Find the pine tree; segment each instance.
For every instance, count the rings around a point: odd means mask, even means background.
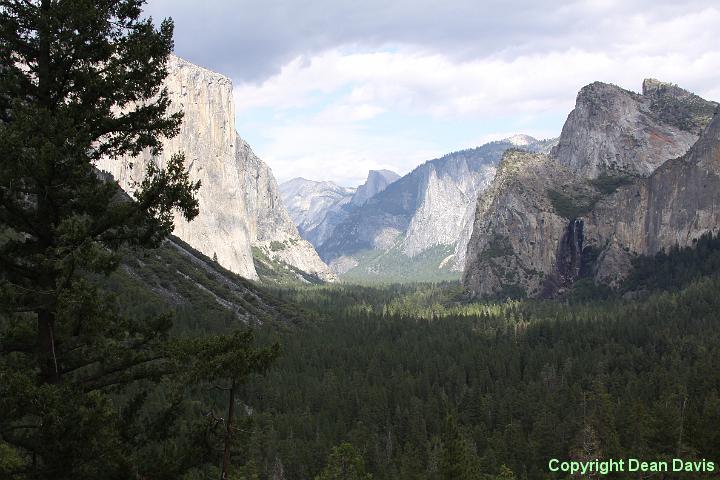
[[[150,165],[133,201],[113,181],[94,167],[98,159],[138,155],[144,148],[159,154],[163,138],[176,135],[182,115],[166,113],[170,102],[162,83],[167,74],[166,61],[172,49],[173,23],[165,19],[156,30],[151,20],[141,18],[142,0],[1,0],[0,5],[0,273],[0,425],[0,440],[11,447],[22,465],[2,473],[21,478],[132,478],[140,475],[138,448],[168,425],[157,425],[137,412],[147,392],[136,385],[134,398],[118,394],[131,382],[161,377],[172,369],[173,362],[164,354],[166,334],[171,324],[168,317],[126,318],[118,314],[111,294],[100,287],[96,278],[116,270],[124,247],[156,247],[172,232],[174,211],[190,220],[199,213],[195,193],[200,185],[189,180],[181,155],[175,155],[164,170]],[[133,422],[142,420],[146,428],[138,430]]]
[[[233,335],[217,336],[179,342],[178,357],[186,359],[187,364],[185,369],[190,381],[210,384],[212,388],[227,392],[227,415],[222,420],[222,455],[221,480],[230,479],[232,448],[236,440],[236,397],[239,387],[251,374],[265,372],[278,356],[279,350],[278,343],[266,348],[254,348],[254,334],[252,330],[236,331]],[[221,418],[213,413],[212,418]]]
[[[372,475],[366,472],[363,458],[353,445],[343,442],[340,446],[334,447],[328,458],[326,466],[321,473],[314,479],[319,480],[372,480]]]
[[[448,480],[472,480],[480,477],[480,463],[478,458],[453,416],[448,416],[443,437],[443,447],[440,462],[440,468],[441,478]]]

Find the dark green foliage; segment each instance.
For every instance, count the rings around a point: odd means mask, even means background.
[[[720,271],[720,234],[706,233],[694,242],[692,247],[674,247],[651,256],[637,256],[632,260],[633,268],[617,290],[606,285],[593,283],[591,268],[575,283],[565,298],[573,303],[591,300],[618,300],[621,296],[633,297],[645,295],[658,290],[674,290],[682,288],[703,277],[717,276]],[[594,261],[595,254],[583,258],[583,262]]]
[[[662,85],[653,94],[650,109],[665,123],[675,126],[679,128],[699,135],[702,131],[710,122],[717,109],[717,104],[713,102],[709,102],[694,94],[689,94],[677,95],[672,92],[679,90],[676,85]]]
[[[260,248],[256,247],[252,247],[253,261],[261,283],[286,286],[290,287],[302,284],[320,284],[324,283],[321,279],[314,275],[309,274],[293,266],[279,260],[271,258]]]
[[[633,183],[633,177],[622,175],[611,175],[603,174],[596,178],[597,179],[590,180],[590,184],[600,191],[601,193],[606,195],[614,193],[619,188]]]
[[[401,247],[395,246],[387,250],[368,250],[355,253],[353,256],[360,264],[341,275],[342,281],[365,284],[384,284],[402,282],[438,282],[455,280],[459,279],[460,272],[450,270],[452,263],[450,258],[454,252],[454,245],[436,245],[410,258],[403,253]]]
[[[286,246],[283,242],[277,241],[271,241],[270,244],[270,250],[274,252],[285,250]]]
[[[366,473],[363,458],[350,443],[345,442],[334,448],[328,457],[326,466],[320,474],[314,478],[317,480],[372,480],[372,475]]]
[[[172,44],[173,23],[166,19],[157,30],[150,19],[141,19],[142,0],[74,1],[7,1],[0,4],[0,253],[0,477],[24,479],[177,478],[210,456],[206,443],[197,441],[206,420],[190,411],[185,392],[177,382],[185,363],[169,336],[171,317],[146,294],[133,298],[135,308],[123,308],[108,286],[125,253],[159,247],[172,231],[176,212],[189,221],[199,213],[195,194],[200,185],[189,180],[181,154],[173,155],[163,169],[151,163],[137,186],[134,202],[112,180],[95,168],[95,161],[137,155],[143,148],[159,154],[163,138],[176,135],[183,114],[168,114],[169,99],[162,85]],[[211,339],[214,352],[230,347],[235,370],[261,370],[228,339]],[[205,361],[218,362],[218,355]]]
[[[448,416],[442,438],[442,451],[439,468],[440,474],[440,478],[444,480],[473,480],[479,478],[480,474],[480,461],[472,446],[472,440],[461,431],[453,416]]]
[[[481,260],[487,260],[495,258],[514,255],[514,251],[509,238],[495,233],[488,243],[487,247],[481,252]]]
[[[613,298],[617,297],[617,292],[608,286],[601,284],[596,284],[592,278],[580,278],[575,282],[570,290],[565,297],[569,302],[581,302]]]
[[[362,455],[374,478],[441,478],[443,470],[479,471],[479,478],[549,478],[547,471],[548,458],[571,458],[594,449],[606,457],[668,457],[680,450],[696,458],[713,458],[720,450],[713,418],[720,389],[720,331],[717,327],[720,282],[707,278],[678,293],[658,293],[640,301],[565,305],[554,302],[525,301],[483,305],[462,303],[462,297],[439,286],[391,286],[387,289],[349,286],[310,288],[286,294],[326,314],[328,319],[282,337],[284,355],[265,379],[248,386],[241,396],[259,409],[251,442],[263,446],[250,457],[269,472],[277,457],[281,459],[287,479],[311,478],[325,467],[324,453],[340,442],[351,442]],[[457,430],[445,420],[449,414],[455,419]]]
[[[509,299],[522,299],[527,298],[527,291],[522,287],[516,283],[503,283],[499,292],[495,294],[495,298],[500,300]]]
[[[563,191],[552,189],[547,189],[547,194],[557,214],[571,220],[582,216],[591,211],[597,201],[597,197],[589,195],[585,193],[568,188],[567,190]]]
[[[720,233],[716,234],[708,233],[699,238],[692,247],[680,248],[676,246],[667,251],[660,252],[654,256],[640,256],[633,260],[633,270],[623,284],[621,290],[625,291],[648,290],[668,290],[683,287],[703,276],[716,275],[720,272]]]

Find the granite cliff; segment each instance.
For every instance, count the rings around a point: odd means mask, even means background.
[[[654,253],[674,245],[687,246],[705,232],[716,231],[720,224],[717,211],[720,194],[717,163],[718,119],[711,120],[717,104],[706,101],[676,86],[652,80],[645,80],[642,96],[611,85],[596,83],[583,88],[578,96],[576,108],[569,115],[558,144],[548,156],[515,151],[507,152],[491,185],[478,201],[463,280],[472,296],[505,295],[551,296],[561,293],[581,277],[616,286],[630,270],[633,256]]]
[[[309,242],[301,237],[282,201],[280,190],[270,168],[256,156],[248,144],[238,136],[236,141],[238,164],[242,167],[244,183],[241,188],[245,195],[245,202],[248,214],[248,225],[252,246],[260,250],[261,254],[280,265],[285,264],[327,282],[338,280],[322,260]]]
[[[163,153],[154,159],[147,150],[134,159],[105,159],[98,164],[100,168],[111,173],[123,189],[132,194],[134,182],[141,180],[148,163],[154,161],[162,165],[176,152],[184,152],[192,180],[200,180],[202,185],[198,194],[200,213],[191,223],[178,216],[175,220],[175,235],[208,257],[214,258],[227,269],[246,278],[257,279],[252,247],[269,250],[269,244],[276,241],[286,246],[269,253],[273,258],[323,279],[330,280],[334,278],[312,247],[301,239],[280,200],[277,186],[269,168],[253,154],[248,145],[238,137],[235,128],[235,115],[231,81],[227,77],[200,67],[172,55],[168,63],[169,74],[165,81],[171,102],[171,111],[184,111],[184,117],[178,136],[165,141]]]
[[[678,87],[655,80],[644,80],[642,94],[638,94],[610,84],[596,82],[585,87],[579,92],[574,110],[570,113],[562,131],[558,144],[552,151],[552,156],[584,177],[593,178],[604,175],[634,175],[647,176],[668,159],[682,156],[697,139],[703,128],[713,116],[714,105]]]

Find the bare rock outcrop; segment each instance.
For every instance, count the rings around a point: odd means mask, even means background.
[[[560,162],[587,178],[596,178],[603,175],[622,175],[647,176],[666,161],[683,155],[697,139],[702,128],[710,119],[714,110],[714,105],[678,87],[653,80],[645,80],[642,95],[628,91],[614,85],[597,82],[586,86],[579,92],[575,108],[569,115],[562,131],[558,145],[552,150],[552,155]]]
[[[245,203],[247,207],[249,231],[253,246],[262,250],[265,255],[272,259],[285,263],[327,282],[337,281],[336,277],[322,260],[309,242],[301,238],[282,201],[280,190],[270,168],[256,156],[248,144],[238,136],[236,142],[238,163],[242,168],[244,183],[240,188],[245,194]]]

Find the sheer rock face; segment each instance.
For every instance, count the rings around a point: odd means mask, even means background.
[[[464,283],[474,297],[506,293],[510,295],[522,290],[530,296],[539,296],[543,290],[546,273],[554,271],[558,252],[556,248],[567,231],[568,220],[556,212],[546,190],[547,185],[574,185],[577,178],[573,171],[546,155],[509,150],[504,156],[494,180],[478,201],[472,236],[467,248],[467,256],[463,279]]]
[[[238,163],[243,171],[244,184],[240,187],[245,193],[245,202],[247,206],[250,237],[253,239],[252,245],[263,250],[268,257],[284,262],[325,281],[336,281],[336,277],[322,260],[309,242],[301,238],[296,227],[283,204],[279,188],[270,168],[256,156],[248,144],[238,136],[236,142]]]
[[[603,175],[622,175],[647,176],[667,160],[683,155],[697,139],[702,128],[712,116],[715,105],[700,98],[678,87],[653,80],[645,80],[642,96],[613,85],[597,82],[583,88],[578,95],[575,108],[570,114],[563,128],[559,143],[551,153],[562,164],[576,171],[585,178],[596,178]]]
[[[184,152],[192,180],[201,180],[202,185],[198,194],[200,213],[191,223],[176,216],[174,234],[209,257],[217,256],[218,263],[243,277],[257,279],[251,251],[251,238],[248,226],[244,192],[238,187],[244,183],[242,168],[235,154],[236,137],[235,126],[235,112],[230,79],[192,64],[172,55],[168,65],[169,74],[165,81],[171,102],[170,111],[184,111],[184,117],[178,135],[164,142],[164,151],[155,159],[162,167],[174,153]],[[111,173],[128,193],[133,191],[133,181],[142,180],[147,165],[152,159],[148,151],[133,159],[104,160],[99,166]]]
[[[581,276],[616,286],[630,270],[632,256],[639,254],[652,254],[675,245],[686,246],[706,232],[717,231],[720,226],[720,136],[720,119],[716,116],[689,151],[677,151],[697,134],[697,126],[706,122],[708,108],[715,108],[713,104],[671,85],[651,80],[644,83],[644,99],[613,86],[594,84],[581,90],[576,108],[569,116],[558,145],[550,156],[513,152],[506,155],[492,184],[479,200],[463,278],[467,289],[475,296],[524,293],[530,296],[551,296],[561,293]],[[645,134],[661,132],[674,132],[662,145]],[[633,148],[626,149],[628,133],[637,140]],[[603,160],[609,158],[619,159],[620,170]],[[678,153],[675,160],[663,157],[673,152]],[[619,181],[608,186],[607,179]]]
[[[696,239],[708,232],[717,232],[720,227],[720,115],[716,115],[699,140],[684,157],[666,162],[649,177],[629,186],[621,188],[614,194],[600,200],[588,217],[593,233],[591,242],[601,247],[607,244],[623,247],[613,255],[652,254],[673,246],[691,246]],[[617,281],[613,263],[601,258],[597,266],[596,276],[601,280]]]
[[[169,74],[165,81],[171,102],[170,112],[183,111],[184,117],[178,135],[165,141],[163,153],[153,159],[147,150],[134,159],[104,159],[98,167],[111,173],[125,190],[132,194],[134,182],[142,180],[148,163],[155,160],[162,167],[174,153],[184,152],[191,179],[202,181],[198,194],[200,214],[190,223],[176,216],[174,234],[187,243],[211,258],[216,256],[219,263],[233,272],[250,279],[257,279],[251,246],[264,245],[275,239],[300,238],[280,201],[275,182],[270,171],[237,135],[235,129],[235,113],[231,81],[226,77],[197,66],[172,55],[168,64]],[[311,247],[298,241],[297,251],[284,256],[302,265],[315,266],[318,274],[331,276]]]
[[[491,163],[474,166],[471,161],[461,156],[457,156],[448,161],[442,168],[430,168],[423,179],[419,204],[408,225],[402,250],[407,256],[412,257],[436,245],[454,245],[462,237],[462,233],[471,221],[474,210],[473,206],[480,192],[486,189],[496,172],[496,166]]]

